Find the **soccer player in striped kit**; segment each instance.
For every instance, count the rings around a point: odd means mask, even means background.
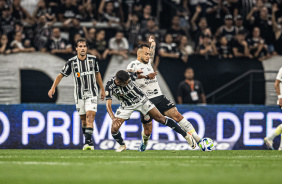
[[[137,77],[135,73],[129,73],[123,70],[119,70],[114,77],[107,82],[105,96],[106,94],[106,104],[107,110],[112,120],[112,124],[111,131],[113,138],[121,145],[115,152],[121,152],[125,150],[126,146],[119,130],[123,123],[130,118],[131,114],[135,111],[141,112],[144,116],[148,114],[151,118],[171,128],[176,132],[182,135],[186,139],[188,143],[193,149],[196,147],[196,143],[191,134],[186,132],[182,130],[180,126],[172,120],[163,116],[155,106],[148,98],[145,94],[134,82]],[[114,115],[111,107],[112,103],[112,96],[115,96],[120,102],[120,106]]]
[[[101,99],[104,100],[105,96],[105,91],[103,85],[101,76],[99,70],[98,61],[95,56],[87,54],[87,43],[86,39],[82,38],[76,42],[76,47],[77,55],[69,59],[58,76],[56,78],[51,88],[48,93],[48,95],[51,99],[55,91],[56,87],[60,82],[63,77],[68,77],[72,72],[74,79],[74,96],[77,110],[80,116],[82,124],[82,128],[85,139],[85,143],[82,150],[94,150],[93,140],[92,142],[93,124],[94,120],[97,110],[97,105],[98,89],[97,82],[101,90]]]

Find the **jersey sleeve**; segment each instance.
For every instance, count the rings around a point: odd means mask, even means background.
[[[281,67],[278,73],[276,78],[277,80],[282,81],[282,67]]]
[[[128,72],[129,75],[132,81],[135,81],[137,78],[137,74],[134,72]]]
[[[127,66],[127,70],[132,70],[134,73],[136,69],[136,63],[132,62]]]
[[[95,59],[95,64],[94,69],[97,74],[99,72],[99,68],[98,61],[99,60]]]
[[[72,62],[68,61],[63,68],[60,73],[65,77],[68,77],[70,75],[72,70],[71,69],[71,63]]]
[[[105,88],[105,96],[106,100],[112,100],[112,90],[110,89],[110,85],[111,85],[110,81],[108,81]]]

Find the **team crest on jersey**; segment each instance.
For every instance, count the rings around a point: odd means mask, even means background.
[[[77,108],[78,113],[80,110],[80,108]]]
[[[105,96],[108,96],[109,95],[109,91],[106,91],[105,94]]]
[[[78,72],[76,73],[78,78],[80,77],[80,73]]]
[[[119,111],[117,111],[117,115],[121,114],[121,112]]]

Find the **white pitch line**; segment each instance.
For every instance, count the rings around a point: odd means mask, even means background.
[[[59,158],[63,159],[82,158],[115,158],[119,159],[126,158],[138,158],[155,159],[153,158],[160,159],[241,159],[258,158],[269,159],[282,158],[282,155],[260,156],[212,156],[214,155],[208,156],[148,156],[140,154],[139,156],[124,156],[118,152],[116,156],[109,156],[97,155],[77,156],[63,156],[53,157],[54,159]],[[5,156],[0,156],[0,158],[46,158],[46,156],[28,156],[9,155]]]

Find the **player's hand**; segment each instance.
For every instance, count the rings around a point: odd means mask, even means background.
[[[139,75],[144,72],[142,70],[138,70],[137,69],[136,74]]]
[[[154,79],[155,77],[158,73],[157,71],[149,74],[148,73],[149,79]]]
[[[103,102],[105,98],[105,91],[103,89],[101,92],[101,98],[100,98]]]
[[[54,92],[55,94],[55,89],[51,88],[48,93],[48,96],[51,98],[53,98]]]
[[[148,41],[151,43],[155,42],[153,38],[153,36],[150,36]]]

